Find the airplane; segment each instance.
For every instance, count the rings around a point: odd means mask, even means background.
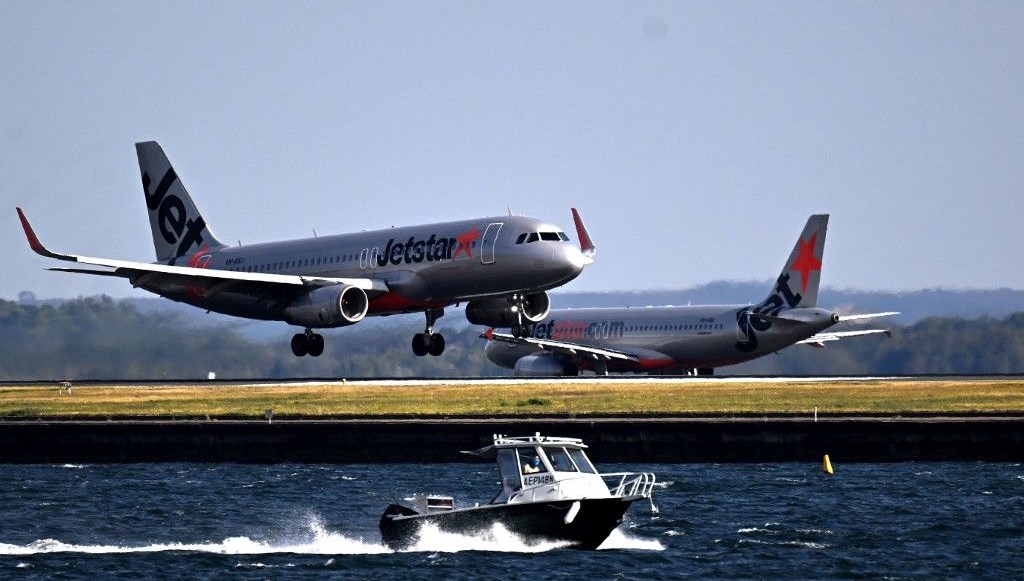
[[[571,210],[581,246],[575,246],[563,230],[544,220],[522,216],[501,216],[249,245],[228,246],[215,236],[157,141],[135,144],[157,260],[153,264],[52,252],[40,242],[21,207],[16,208],[31,249],[42,256],[99,268],[52,268],[48,270],[127,278],[132,286],[213,312],[253,319],[276,320],[306,328],[290,340],[294,356],[320,356],[324,349],[323,337],[312,330],[356,325],[366,317],[421,312],[427,317],[424,332],[413,335],[412,350],[416,356],[441,355],[446,347],[443,335],[432,330],[446,308],[466,301],[466,315],[474,324],[523,328],[546,317],[551,304],[547,292],[576,278],[593,259],[595,248],[576,208]]]
[[[572,376],[584,369],[603,375],[613,372],[683,371],[696,375],[712,375],[714,368],[745,362],[799,343],[823,348],[826,343],[850,337],[889,332],[883,329],[843,331],[825,331],[839,322],[867,319],[898,314],[890,312],[846,316],[816,306],[828,214],[811,216],[768,296],[757,305],[562,309],[552,310],[545,319],[534,324],[525,337],[518,337],[489,329],[480,336],[487,340],[486,357],[497,365],[513,369],[516,376]]]

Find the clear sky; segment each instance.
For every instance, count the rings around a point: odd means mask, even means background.
[[[598,246],[598,261],[568,288],[581,291],[681,288],[714,280],[770,279],[778,273],[809,213],[832,213],[822,283],[837,288],[879,289],[1024,287],[1024,228],[1020,228],[1024,169],[1024,2],[336,2],[133,2],[0,2],[0,189],[1,299],[29,289],[41,297],[89,295],[145,296],[122,280],[44,272],[56,262],[36,256],[27,247],[13,207],[24,207],[44,242],[58,251],[148,261],[154,257],[133,143],[159,140],[219,238],[248,243],[435,221],[515,213],[544,217],[571,230],[570,206],[578,206]]]

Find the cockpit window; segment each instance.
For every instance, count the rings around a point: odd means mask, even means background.
[[[556,232],[540,232],[540,236],[542,240],[551,241],[559,241],[560,239]]]
[[[534,232],[530,233],[528,237],[526,242],[529,243],[535,242],[539,240],[540,239],[538,233]]]
[[[561,240],[564,241],[568,242],[569,240],[568,236],[563,232],[558,232],[558,235]]]
[[[523,244],[526,239],[528,235],[528,233],[523,233],[518,236],[518,237],[516,241],[516,244]]]

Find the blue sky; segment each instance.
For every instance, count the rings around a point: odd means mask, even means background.
[[[809,213],[832,213],[821,282],[829,287],[883,289],[1024,287],[1024,229],[1020,228],[1024,161],[1024,2],[445,2],[0,2],[0,194],[8,225],[0,230],[0,299],[28,289],[43,297],[88,295],[147,296],[119,280],[44,272],[51,262],[29,252],[13,208],[24,206],[44,242],[59,251],[150,261],[153,253],[133,143],[159,140],[219,238],[248,243],[323,234],[513,212],[547,218],[571,230],[570,205],[579,207],[599,248],[598,261],[568,288],[581,291],[682,288],[714,280],[772,279],[778,272]]]

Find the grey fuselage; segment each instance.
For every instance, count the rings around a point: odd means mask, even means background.
[[[752,318],[747,314],[757,308],[751,305],[729,305],[725,306],[698,306],[570,309],[552,310],[547,318],[534,326],[531,337],[573,343],[635,354],[639,361],[610,360],[607,365],[610,371],[641,371],[710,368],[741,363],[779,350],[811,336],[835,324],[838,320],[835,312],[815,307],[801,307],[781,310],[777,315],[794,321],[771,321]],[[543,351],[539,348],[529,344],[515,345],[491,340],[486,347],[486,355],[492,362],[511,369],[520,358]],[[582,359],[579,366],[586,367],[586,360]]]
[[[568,241],[561,228],[539,219],[519,216],[501,216],[269,243],[201,250],[172,261],[180,266],[248,272],[339,278],[368,278],[386,281],[389,291],[370,298],[368,315],[383,315],[439,308],[476,298],[545,291],[570,281],[582,271],[585,261],[578,246]],[[216,312],[248,318],[274,320],[282,319],[282,310],[294,297],[287,294],[263,295],[258,287],[241,282],[198,287],[194,281],[186,279],[156,281],[145,273],[131,279],[133,284],[162,296]],[[518,242],[522,233],[560,233],[558,240],[540,239],[530,243]],[[306,290],[298,286],[295,295]]]

